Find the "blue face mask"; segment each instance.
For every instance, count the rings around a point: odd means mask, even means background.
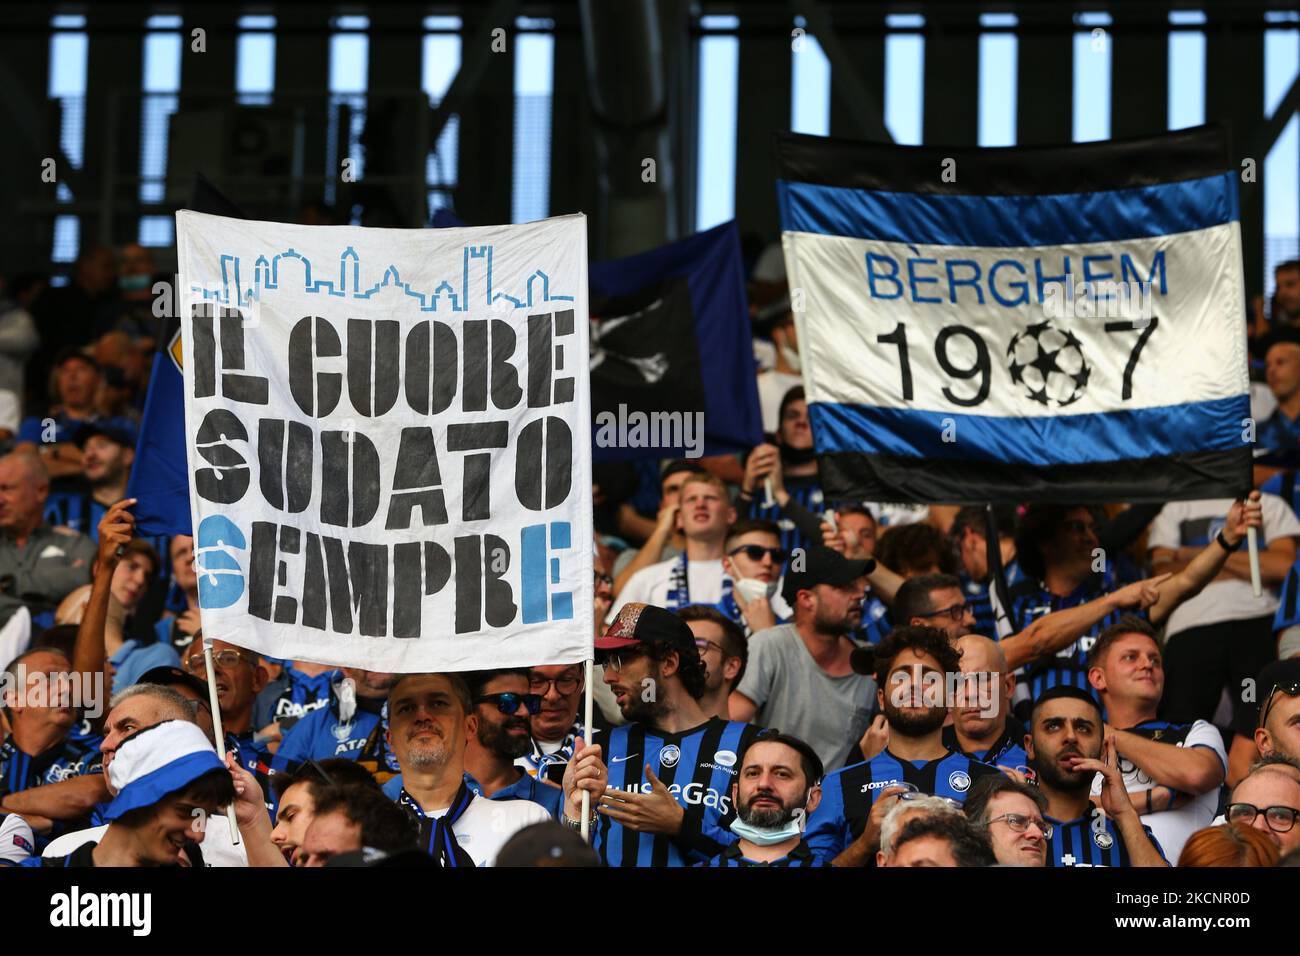
[[[732,822],[730,828],[736,835],[758,846],[771,846],[802,836],[802,813],[780,828],[762,828],[743,822],[738,815]]]

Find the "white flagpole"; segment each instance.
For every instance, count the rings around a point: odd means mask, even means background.
[[[1262,596],[1262,585],[1259,556],[1258,529],[1252,526],[1247,528],[1247,538],[1251,583],[1254,597],[1258,598]]]
[[[594,662],[590,657],[584,664],[584,740],[585,746],[590,747],[592,743],[593,697],[593,684]],[[580,834],[585,841],[590,842],[590,804],[591,796],[590,791],[583,789],[581,796],[581,815]]]
[[[203,640],[203,646],[211,712],[213,721],[215,744],[218,755],[224,766],[226,755],[224,737],[215,678],[215,671],[212,648],[212,639],[205,636]],[[230,828],[232,844],[237,846],[241,842],[233,803],[226,807],[227,820]]]

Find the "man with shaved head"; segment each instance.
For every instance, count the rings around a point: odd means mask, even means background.
[[[985,764],[1008,767],[1026,773],[1028,761],[1023,745],[1026,732],[1024,725],[1009,712],[1016,679],[1008,668],[1003,650],[997,642],[978,634],[966,634],[954,642],[961,655],[959,665],[964,680],[957,687],[955,706],[951,710],[953,723],[944,729],[943,741],[945,745]]]
[[[52,626],[55,607],[67,594],[90,581],[95,545],[88,537],[68,529],[55,528],[44,522],[43,513],[49,490],[49,478],[38,454],[17,451],[0,459],[0,626],[6,623],[19,607],[27,605],[35,623],[42,627]]]

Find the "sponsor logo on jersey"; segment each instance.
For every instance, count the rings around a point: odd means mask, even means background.
[[[892,786],[899,785],[901,781],[893,779],[882,781],[873,781],[863,785],[860,791],[862,793],[866,793],[873,790],[877,790]]]
[[[734,766],[738,758],[735,752],[728,750],[722,750],[715,753],[713,758],[714,762],[724,767],[729,767]]]
[[[685,806],[702,806],[708,809],[716,809],[724,816],[730,809],[731,803],[729,797],[715,789],[692,781],[685,786],[675,783],[667,786],[670,794]],[[654,791],[649,782],[630,784],[623,788],[626,792],[648,794]]]

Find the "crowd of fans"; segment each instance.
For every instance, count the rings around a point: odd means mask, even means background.
[[[1097,507],[1058,502],[994,508],[831,500],[821,487],[779,247],[757,258],[750,285],[761,411],[770,438],[743,456],[604,464],[596,468],[594,727],[583,726],[584,665],[550,665],[472,673],[392,674],[261,656],[217,636],[204,651],[192,538],[141,539],[125,497],[152,355],[164,333],[150,312],[152,266],[146,249],[86,250],[69,285],[53,287],[36,275],[11,279],[0,311],[0,656],[5,664],[0,727],[0,862],[30,866],[606,865],[613,866],[1264,866],[1300,864],[1300,572],[1295,468],[1300,465],[1300,262],[1280,265],[1273,308],[1253,318],[1256,490],[1243,499]],[[1263,595],[1255,598],[1244,540],[1258,528]],[[214,752],[209,667],[224,737],[225,761]],[[69,699],[70,684],[93,692]]]

